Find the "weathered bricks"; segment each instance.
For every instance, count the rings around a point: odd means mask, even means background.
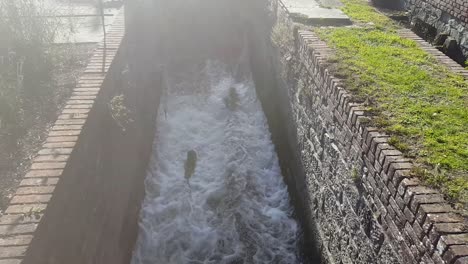
[[[20,183],[20,186],[24,187],[25,186],[31,186],[50,185],[56,185],[59,179],[58,177],[51,177],[47,178],[27,178],[23,179]]]
[[[106,72],[111,66],[119,44],[123,36],[123,28],[119,29],[113,29],[114,34],[109,32],[109,42],[108,49],[113,51],[106,51],[106,58],[104,72],[101,72],[103,63],[102,57],[104,50],[98,48],[83,74],[80,78],[72,94],[51,130],[41,149],[37,154],[29,170],[21,181],[4,214],[0,216],[0,264],[20,264],[33,237],[36,229],[47,209],[48,204],[52,198],[55,189],[63,173],[76,145],[79,138],[86,126],[87,117],[91,110],[103,84],[106,76]],[[123,20],[116,19],[116,23],[123,23]],[[98,71],[101,73],[86,73],[92,71]]]
[[[28,234],[33,233],[36,229],[38,224],[34,223],[30,223],[28,224],[22,224],[4,225],[0,225],[0,236],[7,236],[19,234]]]
[[[34,163],[32,164],[31,169],[43,170],[52,169],[61,169],[65,168],[66,164],[65,162],[45,162],[41,163]]]
[[[55,187],[53,186],[36,186],[34,187],[22,187],[18,188],[16,194],[22,195],[27,194],[52,194]]]
[[[25,255],[27,248],[27,246],[13,246],[11,247],[3,247],[1,251],[0,249],[0,258],[14,258],[26,256]]]
[[[14,196],[10,203],[13,204],[31,204],[44,203],[48,203],[51,197],[51,195],[17,195],[19,196]]]
[[[5,212],[8,214],[26,214],[32,212],[41,212],[46,209],[47,205],[43,204],[36,203],[32,204],[16,205],[13,204],[8,207]]]
[[[19,264],[23,261],[20,259],[0,259],[0,264]]]
[[[409,10],[408,14],[411,21],[416,25],[422,22],[434,28],[437,33],[447,33],[456,41],[464,55],[468,56],[468,10],[468,1],[458,0],[405,0],[404,2]],[[452,69],[456,72],[463,72],[462,74],[467,73],[464,77],[468,77],[468,72],[464,72],[462,67],[457,64],[440,51],[434,52],[435,49],[422,39],[406,28],[400,32],[400,35],[414,40],[443,63],[450,67],[456,66]],[[434,39],[428,39],[428,41],[432,41]]]
[[[86,120],[85,118],[81,119],[67,119],[57,120],[55,124],[58,125],[81,125],[85,124]]]
[[[45,154],[48,149],[65,149],[69,148],[70,149],[70,153],[62,153],[65,154],[71,154],[71,152],[76,144],[76,142],[50,142],[43,144],[43,146],[44,149],[40,150]],[[40,152],[39,154],[41,154]]]
[[[28,245],[31,241],[33,237],[32,235],[15,235],[17,236],[12,236],[0,238],[0,246],[15,246]]]
[[[41,155],[34,159],[34,162],[65,162],[68,160],[69,156],[67,155]]]
[[[362,215],[356,217],[348,212],[341,214],[333,203],[341,204],[343,200],[356,204],[355,214],[368,210],[374,212],[370,218],[381,225],[377,230],[390,238],[381,242],[395,251],[394,260],[388,263],[454,263],[464,257],[463,247],[448,249],[454,246],[464,246],[465,236],[451,237],[468,234],[468,230],[464,230],[464,218],[457,214],[437,190],[424,186],[413,170],[417,165],[388,143],[389,136],[374,127],[367,127],[361,120],[367,117],[360,104],[353,103],[352,98],[341,86],[342,82],[335,80],[326,68],[325,62],[331,51],[323,52],[324,44],[310,32],[299,31],[297,41],[298,51],[297,58],[307,70],[301,70],[298,76],[305,83],[310,95],[292,95],[296,100],[290,102],[294,114],[298,116],[295,120],[299,137],[298,146],[304,146],[302,157],[309,167],[310,156],[317,157],[318,169],[307,173],[314,191],[310,193],[312,200],[331,200],[325,206],[319,202],[310,206],[324,209],[316,216],[319,227],[326,236],[326,240],[332,239],[334,230],[368,230],[368,226]],[[354,177],[359,178],[362,189],[353,194],[351,186],[344,183],[346,176],[352,174],[352,168],[358,168]],[[346,233],[342,239],[356,243],[362,243],[362,239]],[[329,241],[326,249],[344,252],[334,242]],[[361,247],[355,250],[356,254],[368,254],[365,244]],[[374,256],[369,263],[379,263],[389,261]],[[338,255],[334,262],[347,262]],[[362,204],[362,196],[367,200],[366,205]],[[293,93],[301,89],[291,87]],[[331,188],[331,192],[324,191]],[[303,142],[304,137],[308,144]]]
[[[12,229],[13,227],[12,225],[28,224],[35,223],[39,223],[41,215],[40,214],[32,215],[16,214],[14,215],[4,215],[0,217],[0,226],[7,226],[4,228],[9,229],[7,228]]]
[[[27,173],[25,177],[27,178],[36,177],[57,177],[62,175],[63,170],[59,169],[51,169],[47,170],[32,170]]]
[[[79,139],[78,138],[77,136],[51,136],[53,137],[48,137],[46,140],[46,142],[75,142]]]

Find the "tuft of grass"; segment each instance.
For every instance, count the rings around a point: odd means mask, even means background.
[[[358,182],[360,179],[359,173],[357,168],[355,167],[353,167],[351,173],[351,177],[354,182]]]
[[[394,146],[397,149],[403,152],[403,153],[408,151],[410,149],[409,145],[401,140],[400,139],[400,138],[396,136],[392,136],[388,141],[389,144]]]
[[[409,156],[414,157],[421,163],[431,167],[437,167],[441,172],[424,178],[427,183],[440,188],[446,194],[457,199],[465,199],[468,187],[468,82],[461,76],[453,73],[418,46],[416,42],[399,36],[396,32],[397,26],[388,18],[377,11],[363,0],[343,0],[344,6],[343,11],[355,21],[366,24],[362,27],[332,28],[316,28],[318,35],[336,50],[336,57],[340,59],[337,69],[345,78],[347,87],[358,100],[366,99],[378,115],[374,118],[373,124],[387,131],[391,136],[390,143]]]
[[[371,6],[367,4],[363,4],[363,0],[343,0],[341,1],[344,5],[343,9],[342,7],[343,12],[347,14],[353,21],[375,25],[376,28],[381,29],[395,29],[396,26],[393,21],[389,18],[379,13]]]

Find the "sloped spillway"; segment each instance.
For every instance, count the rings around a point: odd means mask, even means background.
[[[132,262],[133,264],[234,263],[300,263],[297,250],[300,233],[300,228],[292,216],[293,211],[289,201],[287,189],[282,177],[274,147],[271,141],[266,119],[257,99],[253,80],[236,81],[226,66],[220,63],[209,62],[177,76],[172,77],[170,89],[163,101],[157,123],[157,131],[152,159],[146,181],[146,196],[142,206],[140,231]],[[184,164],[189,150],[195,150],[199,156],[195,172],[188,183],[184,177]],[[230,111],[225,101],[233,87],[239,100],[238,108]]]

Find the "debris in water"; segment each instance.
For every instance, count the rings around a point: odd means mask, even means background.
[[[239,96],[235,88],[233,87],[232,86],[229,90],[229,94],[224,100],[226,107],[228,107],[231,111],[235,111],[238,106],[239,102],[240,101]]]
[[[189,181],[195,171],[197,160],[197,154],[195,150],[191,150],[187,152],[187,158],[185,164],[185,178],[188,182]]]

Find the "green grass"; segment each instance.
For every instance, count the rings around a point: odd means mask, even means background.
[[[343,0],[343,11],[361,27],[331,28],[320,28],[316,30],[320,37],[336,50],[336,58],[340,58],[335,70],[345,77],[347,88],[354,94],[355,100],[368,103],[375,117],[373,123],[391,135],[390,143],[410,157],[414,158],[426,168],[424,175],[420,175],[428,184],[438,187],[454,201],[467,202],[468,182],[468,82],[461,76],[451,72],[418,46],[414,41],[400,37],[396,32],[398,26],[385,16],[379,13],[363,0]]]

